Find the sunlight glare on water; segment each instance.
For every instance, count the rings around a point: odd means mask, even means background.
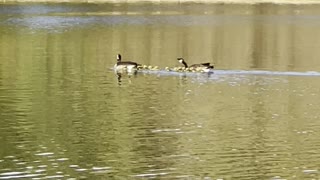
[[[320,61],[318,61],[319,27],[319,5],[285,5],[267,4],[245,5],[237,4],[141,4],[0,4],[0,179],[193,179],[319,179],[319,130],[320,125],[319,98]],[[135,75],[117,76],[112,69],[120,52],[124,59],[159,67],[159,71],[142,70]],[[210,62],[216,66],[212,73],[198,73],[165,71],[164,67],[178,67],[177,57],[184,57],[188,63]]]

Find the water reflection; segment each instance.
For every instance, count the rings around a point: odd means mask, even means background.
[[[319,64],[317,60],[318,15],[319,5],[308,6],[278,5],[269,4],[249,5],[160,4],[118,5],[109,4],[101,5],[87,4],[27,5],[0,5],[0,12],[0,162],[0,179],[25,178],[128,179],[132,178],[197,179],[316,179],[319,174],[319,132]],[[142,64],[157,65],[161,68],[177,66],[176,57],[185,57],[189,63],[209,62],[215,63],[216,69],[211,73],[184,73],[161,70],[157,71],[141,70],[136,74],[116,73],[111,69],[115,63],[114,56],[118,51]]]
[[[2,7],[3,20],[1,24],[3,33],[12,35],[3,38],[14,37],[18,34],[25,33],[32,33],[44,47],[53,45],[42,40],[56,33],[61,33],[65,35],[61,43],[65,40],[71,43],[69,47],[85,49],[89,47],[96,47],[101,59],[107,59],[106,65],[111,66],[111,56],[117,51],[125,52],[128,56],[141,60],[141,63],[161,66],[159,67],[173,66],[175,57],[184,56],[193,63],[200,61],[209,61],[216,64],[221,69],[262,69],[284,71],[305,71],[309,70],[318,71],[319,64],[315,57],[317,52],[316,42],[317,32],[312,31],[319,25],[316,6],[282,6],[265,4],[257,5],[209,5],[205,6],[201,5],[187,5],[175,6],[146,4],[148,5],[137,5],[133,7],[125,5],[119,6],[110,5],[92,6],[75,5],[61,6],[56,5],[40,6],[18,6],[12,5],[11,10],[14,15],[6,16],[9,11]],[[9,42],[6,49],[22,44],[23,40],[3,42]],[[14,14],[21,12],[17,9],[22,9],[26,16],[22,17]],[[32,8],[41,9],[49,9],[37,12]],[[115,11],[121,14],[107,14]],[[153,12],[162,12],[156,16]],[[77,43],[75,39],[84,40]],[[130,10],[136,13],[126,13]],[[179,14],[172,15],[172,11]],[[81,49],[77,52],[83,53]],[[55,10],[50,10],[51,6]],[[16,31],[11,31],[12,27]],[[85,39],[81,38],[86,35]]]
[[[131,78],[137,75],[138,72],[136,71],[132,72],[134,73],[122,72],[117,72],[115,73],[117,77],[118,83],[118,85],[121,85],[122,83],[123,76],[126,77],[127,77],[129,83],[131,83]]]

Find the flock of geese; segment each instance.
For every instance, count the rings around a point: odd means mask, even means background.
[[[159,70],[158,67],[159,66],[150,66],[138,64],[137,62],[129,61],[122,61],[121,55],[119,54],[117,54],[117,63],[114,65],[114,69],[116,73],[135,73],[139,70]],[[186,72],[209,72],[215,67],[209,63],[204,63],[194,64],[189,66],[183,58],[177,58],[178,62],[184,65],[183,67],[175,67],[173,68],[165,67],[166,72],[167,71]]]

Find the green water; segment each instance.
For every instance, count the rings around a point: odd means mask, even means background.
[[[319,52],[320,32],[320,5],[273,5],[269,4],[255,5],[156,4],[116,5],[60,4],[56,5],[42,4],[7,5],[1,4],[0,9],[0,179],[221,179],[319,179],[320,155],[319,151],[320,103],[319,91],[320,69]],[[176,57],[184,57],[188,63],[209,62],[214,63],[216,69],[213,74],[143,71],[134,76],[123,75],[119,81],[112,69],[118,53],[122,53],[123,59],[136,61],[142,64],[156,65],[161,68],[179,66]]]

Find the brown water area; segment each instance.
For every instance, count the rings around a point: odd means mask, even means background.
[[[320,147],[320,83],[320,5],[274,4],[201,4],[197,3],[169,4],[140,3],[136,4],[0,4],[0,179],[179,179],[300,179],[320,179]],[[141,70],[135,75],[116,75],[112,69],[119,52],[125,60],[132,60],[145,65],[160,66],[158,71]],[[162,69],[166,67],[178,67],[177,57],[184,57],[189,64],[204,62],[210,62],[216,66],[212,73],[170,72]]]

